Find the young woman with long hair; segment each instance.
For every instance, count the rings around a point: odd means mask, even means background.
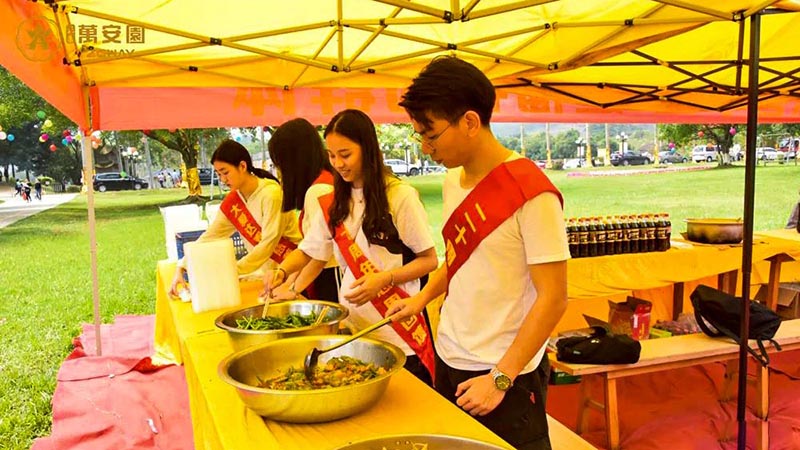
[[[249,253],[236,262],[239,274],[250,273],[260,268],[272,260],[278,263],[301,239],[294,213],[282,211],[283,194],[280,184],[272,174],[262,169],[254,167],[250,154],[244,146],[233,140],[225,140],[217,147],[211,158],[211,162],[221,181],[230,187],[231,191],[225,198],[220,206],[220,212],[204,233],[198,238],[198,242],[216,239],[228,238],[238,230]],[[185,265],[182,259],[178,264],[171,288],[172,295],[177,295],[177,287],[184,282]]]
[[[301,234],[306,235],[311,227],[312,220],[320,210],[319,198],[333,191],[334,175],[321,136],[315,127],[304,118],[296,118],[286,122],[276,129],[268,143],[269,155],[278,172],[283,190],[283,211],[299,210],[299,226]],[[306,298],[338,302],[338,264],[333,256],[327,263],[313,260],[300,272],[296,279],[282,285],[272,292],[272,298],[278,300],[287,300],[296,299],[301,292]]]
[[[283,284],[287,276],[302,268],[311,260],[327,261],[333,254],[343,271],[339,302],[351,306],[347,323],[355,332],[381,320],[388,304],[397,298],[418,292],[420,287],[419,279],[437,267],[437,259],[424,208],[415,189],[397,178],[384,165],[374,124],[366,114],[357,110],[345,110],[334,116],[326,127],[324,134],[329,159],[335,171],[334,192],[322,199],[322,210],[312,221],[311,227],[299,247],[282,262],[266,282],[266,290],[270,291]],[[424,318],[420,316],[401,324],[392,322],[392,327],[381,328],[372,333],[375,337],[399,346],[407,356],[406,368],[430,385],[433,358],[430,336]]]

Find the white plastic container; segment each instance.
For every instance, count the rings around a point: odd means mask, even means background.
[[[212,310],[237,306],[241,304],[241,300],[237,268],[233,244],[230,239],[219,239],[205,242],[188,242],[184,246],[189,287],[193,311],[197,313]]]

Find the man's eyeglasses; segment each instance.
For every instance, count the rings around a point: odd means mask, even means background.
[[[415,141],[420,144],[426,144],[432,146],[434,142],[438,139],[451,127],[452,123],[448,123],[448,124],[442,131],[437,134],[433,136],[428,137],[416,131],[412,133],[411,138]]]

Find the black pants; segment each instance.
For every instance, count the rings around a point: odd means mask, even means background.
[[[323,300],[338,303],[338,291],[336,277],[337,279],[337,268],[335,267],[324,269],[307,289],[302,293],[306,298],[316,300]]]
[[[432,380],[430,375],[427,369],[421,361],[419,357],[415,355],[407,356],[406,362],[404,368],[410,372],[419,379],[429,386],[433,386]]]
[[[484,416],[473,417],[517,449],[532,450],[551,450],[545,409],[548,379],[550,369],[547,355],[544,355],[540,364],[534,371],[517,377],[512,388],[507,391],[503,400],[493,411]],[[456,400],[455,394],[457,386],[468,379],[488,373],[488,371],[465,371],[452,368],[446,365],[437,355],[436,362],[436,391],[455,404]],[[532,396],[535,401],[531,401]]]

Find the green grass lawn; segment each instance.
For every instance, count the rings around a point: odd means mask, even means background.
[[[73,201],[58,208],[44,212],[0,230],[0,269],[3,293],[0,309],[0,333],[5,339],[0,355],[0,448],[27,449],[35,437],[49,434],[51,423],[50,402],[59,365],[71,349],[72,338],[79,334],[81,324],[92,322],[92,306],[87,217],[85,196],[80,196]],[[568,177],[566,172],[547,173],[565,196],[566,216],[587,216],[628,213],[669,212],[676,232],[686,230],[681,220],[690,217],[742,217],[744,168],[736,167],[695,172],[607,177]],[[105,193],[96,195],[97,237],[101,314],[106,323],[119,314],[151,314],[155,311],[155,262],[165,257],[163,226],[158,206],[185,197],[184,190]],[[800,166],[758,167],[755,229],[782,228],[797,198],[800,185]],[[420,190],[441,255],[441,175],[428,175],[407,179]]]

